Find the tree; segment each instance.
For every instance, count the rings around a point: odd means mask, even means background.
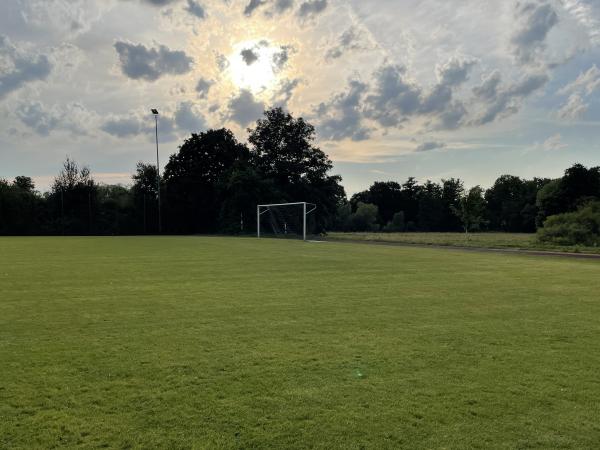
[[[31,177],[23,176],[17,176],[14,180],[13,184],[18,188],[26,192],[32,192],[35,190],[35,186],[33,181]]]
[[[575,164],[566,170],[562,178],[553,181],[544,185],[537,195],[537,205],[539,212],[537,216],[537,225],[541,227],[546,217],[566,212],[576,211],[577,207],[591,200],[600,198],[600,167],[593,167],[589,169],[580,164]]]
[[[49,199],[51,207],[51,214],[54,219],[50,231],[65,234],[87,234],[95,232],[94,226],[97,213],[97,196],[98,188],[91,175],[89,168],[85,166],[81,167],[73,160],[67,157],[59,174],[55,177]]]
[[[333,166],[327,155],[320,149],[314,145],[316,129],[302,118],[295,119],[291,114],[285,112],[279,107],[264,112],[264,118],[258,120],[255,127],[248,129],[252,164],[263,179],[271,180],[273,188],[272,196],[261,202],[285,202],[304,201],[314,203],[319,207],[316,216],[318,231],[326,230],[334,222],[338,206],[345,198],[345,192],[340,183],[342,178],[337,175],[328,175]]]
[[[462,225],[458,217],[454,213],[455,208],[459,207],[461,197],[464,191],[463,182],[459,179],[451,178],[446,180],[442,180],[442,213],[443,219],[442,219],[444,231],[457,231],[461,229]]]
[[[165,168],[164,179],[166,194],[166,227],[171,231],[181,233],[205,233],[217,231],[221,204],[224,199],[219,196],[219,186],[226,182],[237,163],[249,161],[249,153],[246,146],[238,142],[232,132],[226,129],[218,129],[191,135],[183,144],[177,153],[171,156]]]
[[[539,186],[543,181],[538,179],[530,180],[524,180],[518,177],[509,175],[503,175],[497,179],[492,187],[486,191],[485,196],[487,204],[488,217],[490,228],[496,230],[512,232],[531,232],[535,231],[535,217],[537,213],[536,198]]]
[[[444,228],[443,219],[443,202],[442,197],[443,191],[441,186],[428,180],[419,190],[419,195],[417,221],[419,230],[424,231],[439,231]]]
[[[376,231],[380,228],[377,223],[378,209],[376,205],[359,202],[356,211],[350,217],[350,225],[351,231]]]
[[[454,209],[455,213],[463,225],[463,229],[467,235],[469,231],[478,230],[485,222],[484,216],[486,208],[483,189],[479,186],[475,186],[461,197],[459,207]]]
[[[136,172],[132,177],[134,183],[132,187],[133,201],[138,225],[137,229],[145,234],[151,231],[158,231],[158,210],[157,181],[158,173],[155,165],[138,162],[136,168]]]
[[[402,189],[399,183],[391,181],[386,182],[374,182],[367,191],[359,192],[352,197],[351,201],[356,210],[357,202],[369,203],[377,205],[379,214],[378,219],[379,225],[384,225],[391,221],[394,215],[402,206]]]
[[[395,213],[391,221],[385,226],[384,231],[389,232],[401,232],[405,231],[405,226],[406,228],[404,213],[403,211],[398,211],[400,212]]]

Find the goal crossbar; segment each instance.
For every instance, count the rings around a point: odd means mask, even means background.
[[[262,204],[257,205],[257,237],[260,238],[261,236],[260,223],[260,219],[261,215],[269,211],[269,207],[290,206],[297,206],[302,205],[303,209],[303,228],[302,232],[303,240],[306,241],[306,219],[308,215],[316,210],[317,205],[313,203],[303,202],[292,202],[288,203],[284,203]],[[306,207],[312,207],[309,209]]]

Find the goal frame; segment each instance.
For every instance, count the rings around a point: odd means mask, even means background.
[[[257,238],[261,238],[260,225],[260,221],[261,215],[268,211],[270,207],[281,206],[291,206],[302,205],[303,209],[303,230],[302,234],[303,238],[303,241],[306,241],[306,220],[308,215],[316,210],[317,206],[316,204],[305,202],[292,202],[290,203],[283,203],[265,204],[261,204],[257,205]],[[308,209],[309,206],[312,209]]]

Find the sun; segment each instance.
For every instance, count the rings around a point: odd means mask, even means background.
[[[277,59],[281,49],[270,45],[268,41],[264,40],[254,40],[241,42],[235,45],[233,52],[228,59],[230,76],[234,84],[241,89],[247,89],[255,93],[261,92],[270,89],[274,84],[277,78]]]

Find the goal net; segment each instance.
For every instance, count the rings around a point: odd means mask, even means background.
[[[303,202],[298,202],[294,203],[289,203],[257,205],[257,237],[270,237],[300,239],[306,240],[308,236],[314,235],[315,226],[313,213],[316,208],[315,204]]]

